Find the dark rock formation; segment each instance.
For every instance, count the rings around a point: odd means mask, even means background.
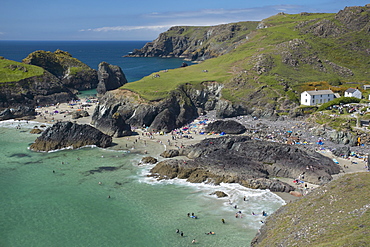
[[[247,130],[246,129],[243,125],[236,121],[232,120],[227,120],[225,121],[219,120],[208,124],[205,130],[206,133],[214,132],[219,133],[223,132],[227,134],[241,134],[245,132]]]
[[[59,122],[48,128],[44,131],[42,135],[37,138],[33,144],[31,144],[30,149],[36,151],[48,151],[71,147],[75,149],[81,147],[88,145],[95,145],[99,147],[109,147],[112,143],[112,138],[89,125],[83,125],[75,124],[71,122]]]
[[[146,164],[154,164],[158,162],[158,160],[156,158],[149,156],[145,157],[143,157],[141,161],[141,163]]]
[[[92,124],[98,129],[110,136],[117,137],[128,136],[132,134],[131,127],[130,125],[126,123],[119,111],[116,110],[122,105],[119,103],[116,104],[103,106],[98,105],[95,109],[94,113],[92,117]]]
[[[84,117],[88,117],[89,115],[89,113],[85,110],[75,110],[77,111],[73,111],[71,114],[71,118],[74,119],[78,119]]]
[[[184,85],[173,91],[163,100],[148,102],[140,98],[140,96],[130,91],[118,89],[113,91],[110,91],[98,99],[100,103],[95,109],[92,119],[95,126],[103,131],[110,131],[108,125],[104,124],[107,127],[101,128],[101,123],[106,122],[106,117],[112,115],[119,114],[126,123],[138,127],[147,126],[154,131],[163,131],[168,132],[174,129],[184,126],[199,116],[198,112],[208,111],[216,109],[217,115],[224,117],[233,117],[245,113],[245,110],[240,110],[238,106],[226,101],[219,100],[222,85],[215,82],[204,82],[201,88],[194,88],[190,85]],[[119,126],[111,125],[112,131]]]
[[[179,150],[171,149],[169,150],[167,150],[161,153],[160,156],[166,158],[170,158],[175,157],[179,155]]]
[[[249,188],[269,189],[272,191],[283,191],[288,192],[295,189],[290,186],[271,177],[277,177],[296,178],[303,175],[305,181],[317,184],[324,184],[332,179],[331,175],[339,173],[340,169],[332,160],[318,153],[305,151],[296,146],[264,141],[251,140],[248,136],[240,136],[238,137],[223,137],[211,139],[207,139],[198,144],[183,149],[180,155],[186,155],[191,160],[166,160],[158,163],[151,171],[153,175],[162,178],[179,178],[186,179],[190,182],[209,182],[217,184],[222,182],[235,183],[239,183]]]
[[[97,71],[91,68],[77,59],[72,57],[72,55],[67,52],[58,49],[54,52],[46,51],[36,51],[28,55],[23,61],[24,63],[29,64],[35,65],[43,68],[48,71],[60,80],[61,83],[66,87],[78,90],[84,90],[96,88],[98,82]]]
[[[225,197],[229,197],[228,196],[225,192],[221,191],[216,191],[210,194],[211,195],[215,195],[219,198]]]
[[[38,128],[35,128],[31,130],[30,133],[33,134],[39,134],[43,132],[43,131]]]
[[[0,88],[0,120],[4,120],[9,119],[35,115],[35,107],[39,105],[44,105],[62,102],[66,102],[72,99],[76,99],[76,97],[70,90],[63,86],[55,76],[45,70],[42,75],[30,77],[19,81],[7,82],[1,83]]]
[[[127,80],[123,72],[119,66],[111,65],[105,62],[103,62],[99,64],[98,69],[98,78],[99,82],[96,89],[98,94],[103,94],[107,91],[116,89],[127,83]]]

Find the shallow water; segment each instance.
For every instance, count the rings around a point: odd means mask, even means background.
[[[260,214],[263,210],[271,214],[285,202],[274,194],[268,191],[248,189],[235,184],[224,184],[220,186],[201,184],[190,184],[182,180],[158,181],[146,176],[151,165],[138,165],[143,155],[118,144],[114,148],[103,149],[87,147],[77,150],[65,150],[48,153],[39,153],[28,150],[29,145],[38,136],[29,134],[29,130],[38,123],[21,123],[21,128],[17,130],[18,122],[5,121],[0,123],[0,143],[2,158],[0,165],[0,216],[0,246],[6,247],[31,246],[191,246],[191,239],[196,239],[200,246],[248,246],[259,228],[264,217],[260,215],[252,216],[251,211]],[[217,198],[210,194],[220,189],[231,196],[227,198]],[[194,213],[199,219],[187,218],[187,213]],[[184,238],[174,232],[177,228],[184,232]],[[235,219],[235,213],[240,210],[243,216]],[[212,230],[216,235],[205,235]],[[148,145],[149,150],[155,146]],[[245,195],[248,201],[242,200]],[[223,225],[222,218],[227,222]]]

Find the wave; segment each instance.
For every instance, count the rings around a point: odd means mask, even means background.
[[[191,183],[186,181],[186,179],[169,179],[157,180],[156,178],[146,176],[150,173],[150,169],[156,165],[141,165],[141,169],[138,178],[139,182],[150,184],[154,186],[161,185],[171,185],[190,188],[192,192],[190,196],[196,197],[197,201],[204,201],[204,204],[212,210],[220,215],[233,215],[240,211],[239,218],[243,217],[247,222],[243,222],[247,228],[259,229],[260,225],[266,218],[261,214],[264,211],[270,214],[277,210],[281,206],[286,204],[284,200],[274,193],[269,190],[253,189],[248,188],[236,183],[221,183],[220,185],[216,185],[207,183]],[[214,194],[217,191],[222,191],[228,196],[219,198]]]
[[[52,124],[45,123],[41,123],[36,121],[18,120],[10,119],[11,120],[6,120],[0,121],[0,127],[9,128],[23,128],[32,129],[36,126],[44,125],[47,127],[52,126]]]

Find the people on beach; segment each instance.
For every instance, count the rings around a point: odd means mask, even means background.
[[[221,219],[222,223],[225,224],[225,220],[223,219]]]
[[[196,240],[194,238],[192,241],[192,244],[196,243]]]

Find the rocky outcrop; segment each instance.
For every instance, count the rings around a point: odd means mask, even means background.
[[[161,131],[168,132],[187,124],[196,118],[205,111],[216,110],[217,117],[232,117],[245,114],[247,111],[239,105],[235,105],[228,101],[220,100],[220,92],[223,85],[215,82],[205,82],[199,87],[194,87],[191,85],[182,85],[175,90],[169,93],[169,96],[162,100],[149,102],[140,98],[140,96],[130,91],[118,89],[113,91],[110,91],[98,99],[100,103],[95,109],[92,119],[92,124],[106,133],[111,131],[115,132],[115,129],[119,128],[119,123],[112,121],[107,125],[107,116],[118,116],[126,123],[136,127],[146,126],[153,131]]]
[[[73,56],[69,53],[58,49],[54,52],[46,51],[36,51],[30,54],[24,59],[23,58],[23,63],[35,65],[43,68],[48,71],[60,80],[63,85],[69,88],[79,90],[86,90],[96,88],[98,83],[97,71],[91,68],[77,59],[72,57]]]
[[[160,154],[160,156],[166,158],[170,158],[175,157],[179,155],[179,150],[169,149],[171,150],[166,150]]]
[[[140,57],[177,57],[195,61],[201,61],[227,53],[240,43],[244,43],[247,39],[245,38],[251,31],[256,29],[258,22],[240,22],[238,23],[224,24],[216,26],[206,27],[176,26],[170,28],[167,32],[161,33],[157,39],[152,42],[148,42],[142,49],[136,49],[127,56]],[[235,44],[230,46],[230,43]]]
[[[37,51],[30,54],[23,60],[23,64],[13,61],[7,60],[2,58],[2,62],[6,65],[4,68],[9,70],[4,72],[14,76],[14,70],[17,70],[19,76],[13,80],[2,82],[0,86],[0,120],[3,120],[12,118],[31,117],[36,114],[34,110],[36,106],[43,105],[55,104],[69,101],[76,98],[77,90],[83,90],[96,88],[97,84],[97,71],[92,69],[80,61],[74,58],[67,52],[59,50],[53,52]]]
[[[17,81],[4,82],[0,84],[0,120],[10,119],[36,115],[34,110],[36,106],[41,105],[54,104],[58,102],[66,102],[72,99],[76,99],[76,97],[68,88],[64,87],[56,77],[47,71],[43,71],[40,75],[33,76]]]
[[[247,130],[246,129],[243,125],[236,121],[232,120],[227,120],[225,121],[219,120],[208,124],[205,129],[205,132],[208,133],[212,132],[219,133],[223,132],[227,134],[241,134],[245,132]]]
[[[312,129],[312,133],[317,136],[319,136],[325,139],[327,139],[333,142],[333,143],[345,145],[353,146],[357,145],[357,137],[352,134],[351,132],[347,131],[339,131],[332,129],[325,128],[321,126]]]
[[[74,119],[78,119],[84,117],[88,117],[89,115],[89,113],[85,110],[75,110],[77,111],[73,111],[71,114],[71,118]]]
[[[132,134],[131,127],[124,119],[118,110],[121,105],[120,103],[110,105],[98,105],[95,109],[94,113],[92,117],[92,124],[98,129],[110,136],[119,137],[128,136]]]
[[[339,173],[340,169],[331,159],[314,152],[305,151],[296,146],[264,141],[251,140],[248,136],[241,136],[239,137],[223,137],[211,139],[207,139],[198,144],[183,149],[180,155],[186,155],[190,160],[166,160],[158,163],[151,171],[152,175],[162,179],[171,179],[176,177],[186,179],[190,182],[205,182],[218,184],[222,182],[233,183],[239,183],[247,187],[257,189],[269,189],[272,191],[279,191],[288,192],[295,189],[273,177],[284,177],[294,179],[302,175],[305,181],[317,184],[321,184],[326,183],[332,179],[331,175]]]
[[[155,158],[150,156],[145,156],[147,157],[143,157],[141,161],[141,163],[146,164],[154,164],[158,162],[159,161]]]
[[[99,96],[99,94],[103,94],[107,91],[113,90],[118,88],[127,83],[127,80],[122,70],[119,66],[111,65],[105,62],[103,62],[99,64],[98,69],[98,78],[99,82],[96,89]]]
[[[112,137],[105,134],[93,127],[85,124],[81,125],[70,122],[59,122],[50,127],[44,131],[42,135],[37,138],[34,143],[31,144],[30,149],[36,151],[46,151],[57,150],[71,147],[74,149],[82,147],[88,145],[94,145],[105,148],[112,144]]]

